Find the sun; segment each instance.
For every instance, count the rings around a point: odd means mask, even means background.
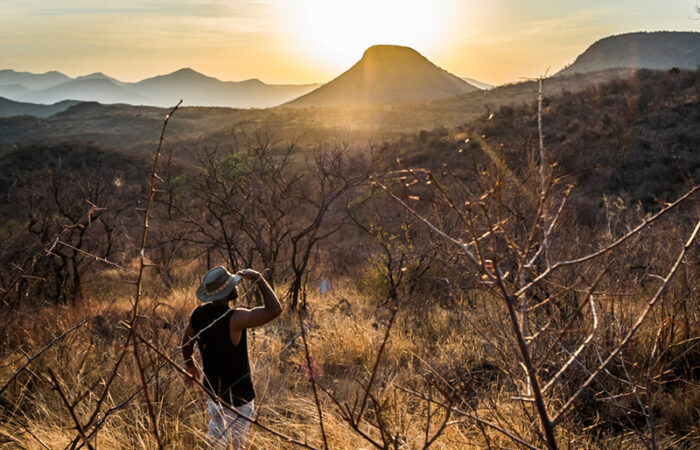
[[[306,50],[318,58],[322,59],[324,65],[331,66],[345,65],[358,59],[367,47],[377,44],[390,44],[410,46],[420,51],[428,51],[445,37],[445,27],[449,20],[450,5],[454,0],[299,0],[293,13],[298,16],[295,22],[299,24],[299,28],[296,32]]]

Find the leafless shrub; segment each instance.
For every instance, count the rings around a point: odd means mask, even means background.
[[[700,228],[700,220],[675,247],[675,256],[663,259],[664,263],[658,265],[665,275],[653,275],[659,281],[644,295],[647,299],[625,312],[626,326],[620,326],[614,294],[619,289],[610,267],[617,264],[615,255],[629,243],[639,244],[652,223],[657,222],[692,196],[698,188],[693,186],[685,194],[621,233],[610,231],[608,240],[584,242],[571,248],[571,238],[561,226],[567,212],[567,202],[574,186],[566,175],[557,175],[544,143],[541,79],[538,114],[539,137],[537,171],[520,178],[506,164],[499,150],[480,140],[491,169],[472,178],[479,189],[475,192],[447,167],[440,177],[427,170],[410,169],[397,172],[396,177],[374,182],[428,228],[452,246],[451,253],[463,261],[469,277],[473,272],[504,305],[511,337],[509,344],[515,350],[522,369],[521,381],[515,380],[513,399],[521,403],[524,414],[538,417],[539,429],[530,439],[544,443],[550,448],[557,448],[561,439],[556,436],[558,427],[594,383],[602,383],[601,378],[613,377],[632,390],[631,394],[636,400],[638,412],[646,421],[645,432],[636,425],[635,430],[644,444],[654,448],[658,446],[650,403],[644,404],[628,372],[623,350],[628,346],[652,311],[664,296],[678,270],[683,264]],[[454,217],[462,225],[460,230],[444,230],[445,217]],[[430,203],[438,213],[429,216],[430,210],[419,209],[421,200]],[[615,389],[607,398],[623,408],[615,399],[624,394]],[[610,371],[614,361],[624,371],[621,377]],[[414,193],[406,194],[405,187],[411,187]],[[609,302],[611,309],[602,307]]]

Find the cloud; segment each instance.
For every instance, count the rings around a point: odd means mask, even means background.
[[[242,34],[274,32],[276,28],[276,16],[270,12],[271,2],[267,0],[239,0],[235,2],[219,0],[148,0],[144,1],[122,0],[111,2],[105,6],[96,6],[94,1],[82,0],[51,1],[24,0],[0,3],[0,35],[8,45],[20,46],[26,50],[34,45],[40,54],[46,43],[63,43],[68,46],[82,42],[86,47],[103,46],[121,47],[129,44],[135,48],[172,46],[175,42],[187,48],[233,41]]]
[[[589,36],[601,30],[605,25],[607,18],[624,16],[626,11],[610,8],[603,9],[578,11],[568,15],[546,19],[531,20],[520,23],[512,23],[508,33],[491,33],[480,36],[479,40],[483,43],[493,44],[518,43],[533,40],[541,41],[545,39],[550,40],[564,35],[569,40],[576,36]]]
[[[58,17],[63,16],[99,16],[122,15],[153,16],[223,17],[264,17],[265,11],[271,2],[267,0],[239,0],[235,2],[220,0],[148,0],[144,1],[132,0],[117,0],[101,5],[91,0],[69,0],[58,2],[54,0],[10,0],[3,3],[0,7],[0,12],[7,15],[27,17],[48,16]]]

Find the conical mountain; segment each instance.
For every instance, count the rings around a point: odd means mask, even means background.
[[[317,89],[284,105],[287,106],[301,107],[312,106],[342,106],[392,103],[410,101],[422,101],[448,97],[478,90],[460,78],[436,66],[418,52],[408,47],[388,45],[377,45],[367,49],[361,59],[348,70],[333,80]]]

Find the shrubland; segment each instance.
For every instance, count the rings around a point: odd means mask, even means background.
[[[606,83],[577,93],[562,93],[493,109],[462,125],[427,129],[375,144],[296,141],[265,128],[237,133],[217,144],[167,143],[156,170],[154,203],[146,202],[150,162],[141,156],[79,143],[25,146],[1,155],[3,211],[0,277],[4,313],[1,320],[0,437],[8,447],[193,447],[202,443],[206,420],[203,391],[184,387],[179,352],[181,333],[196,302],[194,291],[205,269],[217,264],[264,269],[287,308],[281,319],[251,333],[250,354],[257,394],[250,447],[412,448],[531,447],[616,448],[696,447],[700,428],[698,280],[696,166],[692,150],[698,141],[698,73],[638,73],[633,78]],[[139,256],[145,209],[150,214],[143,260]],[[242,286],[241,304],[260,302],[250,286]]]

